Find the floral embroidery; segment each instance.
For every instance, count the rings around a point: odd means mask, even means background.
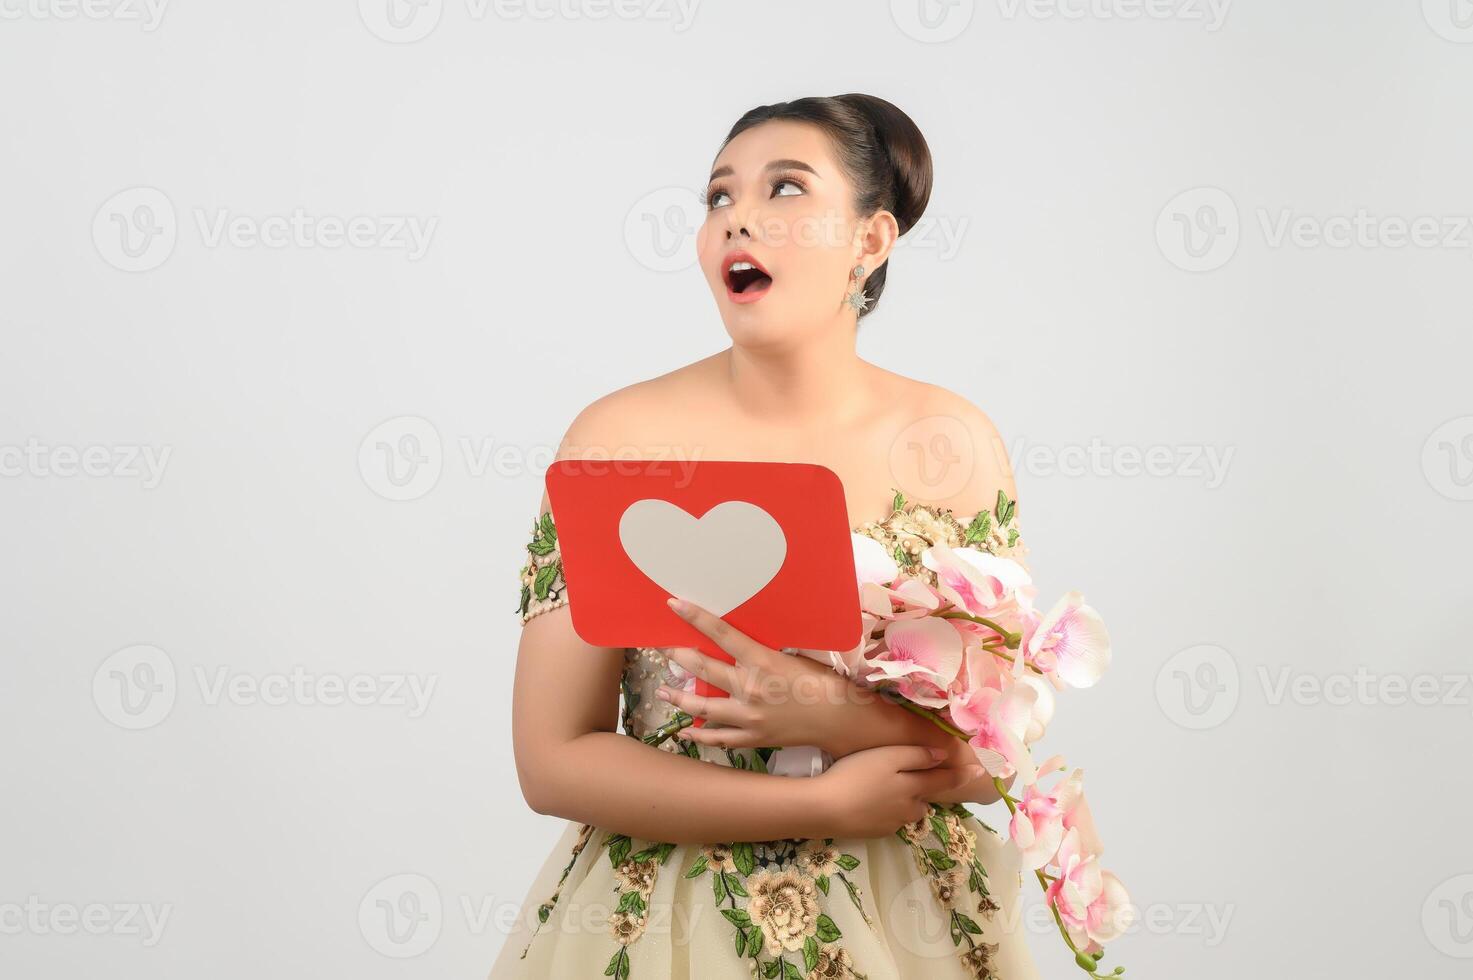
[[[631,855],[632,839],[626,835],[611,832],[604,837],[601,847],[607,847],[616,882],[617,906],[608,919],[609,934],[618,945],[603,974],[622,980],[630,976],[630,960],[628,947],[644,934],[648,918],[648,902],[654,887],[659,867],[665,863],[677,845],[672,843],[652,842],[647,848]]]
[[[818,840],[791,839],[779,841],[705,844],[685,877],[691,879],[709,875],[717,908],[733,926],[736,954],[751,959],[755,975],[786,980],[806,980],[810,978],[865,978],[854,967],[848,952],[836,944],[843,932],[823,910],[821,895],[829,896],[832,877],[838,877],[866,923],[875,925],[863,906],[859,889],[845,873],[861,865],[858,858],[833,848],[833,838]],[[748,899],[744,908],[738,898]]]
[[[949,510],[916,503],[907,504],[903,495],[897,492],[892,500],[892,513],[882,521],[869,521],[852,531],[878,540],[906,573],[922,579],[929,585],[936,585],[935,572],[921,565],[920,557],[926,549],[938,543],[954,548],[971,547],[1023,563],[1028,547],[1022,542],[1016,511],[1016,502],[999,489],[993,510],[983,509],[964,521]]]
[[[976,818],[961,804],[944,805],[932,804],[931,811],[925,818],[899,828],[895,834],[910,846],[918,868],[928,879],[939,904],[949,915],[949,933],[963,965],[976,980],[998,980],[991,961],[998,945],[980,942],[983,928],[965,910],[961,900],[967,891],[976,895],[977,912],[984,918],[991,920],[999,908],[987,888],[987,873],[976,855],[976,835],[962,821]],[[991,828],[977,820],[979,826],[996,835]]]
[[[538,924],[533,930],[532,939],[539,932],[542,925],[546,923],[560,896],[562,887],[573,867],[592,835],[594,828],[590,825],[585,824],[580,827],[579,835],[572,848],[570,859],[560,875],[558,883],[552,894],[537,908]],[[519,958],[525,958],[530,947],[531,939],[530,937]]]
[[[523,624],[533,616],[549,611],[567,603],[566,584],[563,578],[563,566],[553,516],[548,511],[534,521],[532,537],[527,546],[528,560],[520,569],[521,591],[518,612]]]

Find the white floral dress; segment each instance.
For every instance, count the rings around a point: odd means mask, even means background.
[[[704,845],[637,840],[612,829],[570,823],[538,874],[489,978],[613,978],[617,980],[808,980],[812,978],[1038,980],[1026,942],[1020,898],[1022,877],[1016,852],[963,805],[932,805],[928,817],[881,838],[716,842]],[[890,517],[853,530],[883,543],[908,576],[934,576],[918,562],[922,551],[936,541],[1022,558],[1014,503],[1000,494],[997,506],[963,521],[946,511],[910,505],[897,494]],[[689,743],[677,733],[691,719],[653,694],[661,683],[679,686],[662,649],[626,649],[622,688],[622,731],[659,751],[681,753],[712,764],[765,771],[774,749],[722,749]],[[521,577],[520,622],[555,610],[569,602],[552,514],[535,520]]]

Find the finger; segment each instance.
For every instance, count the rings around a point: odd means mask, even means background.
[[[709,638],[719,647],[730,655],[740,664],[760,658],[764,651],[771,652],[764,646],[705,609],[687,600],[680,600],[672,596],[668,602],[675,612]]]
[[[740,710],[740,703],[729,697],[710,697],[662,686],[657,691],[657,696],[694,717],[705,717],[708,721],[731,725],[739,725],[748,720],[744,711]]]
[[[687,672],[709,682],[722,690],[734,693],[739,686],[739,667],[733,664],[729,664],[691,648],[673,648],[668,655],[668,659],[672,660]]]
[[[691,742],[718,748],[752,748],[758,745],[754,735],[747,730],[737,727],[729,727],[717,728],[704,727],[682,729],[681,737]]]
[[[934,769],[915,771],[905,774],[915,787],[914,795],[923,799],[956,789],[967,784],[980,777],[984,771],[980,764],[961,767],[939,767]]]
[[[896,745],[884,747],[880,751],[887,752],[887,760],[893,764],[897,772],[909,770],[926,770],[939,765],[947,756],[946,749],[922,745]]]

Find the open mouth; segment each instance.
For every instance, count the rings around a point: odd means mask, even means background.
[[[773,279],[764,269],[748,258],[736,258],[726,264],[724,279],[732,300],[739,302],[750,302],[760,297],[771,287]]]

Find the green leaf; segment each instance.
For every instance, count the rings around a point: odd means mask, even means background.
[[[1009,548],[1015,546],[1020,534],[1016,527],[1009,530],[1008,541],[1007,543]]]
[[[966,915],[961,913],[957,913],[957,918],[960,925],[965,931],[974,935],[981,935],[983,931],[981,927],[972,919]]]
[[[736,954],[739,957],[744,957],[747,938],[745,931],[741,929],[737,929],[733,934]]]
[[[631,840],[627,835],[617,834],[609,834],[602,843],[609,848],[609,857],[612,866],[617,867],[627,857],[631,847]]]
[[[534,581],[534,592],[538,599],[547,599],[552,583],[556,577],[560,563],[555,562],[539,569]]]
[[[935,868],[943,871],[952,868],[958,863],[942,850],[932,848],[927,850],[927,854]]]
[[[757,927],[753,927],[748,933],[746,953],[747,957],[755,957],[761,952],[763,945],[763,935],[761,929]]]
[[[786,960],[782,960],[782,970],[784,980],[803,980],[802,976],[795,964],[791,963]]]
[[[898,511],[903,508],[905,501],[905,497],[901,492],[897,490],[894,495],[892,502],[892,510]]]
[[[684,876],[687,879],[691,879],[696,878],[705,873],[708,867],[706,856],[700,855],[693,864],[691,868]]]
[[[971,544],[986,539],[991,532],[992,515],[984,510],[977,513],[967,527],[964,538],[964,544]]]
[[[947,827],[944,818],[935,812],[932,812],[929,816],[929,822],[933,831],[943,844],[950,844],[950,835]]]
[[[531,596],[531,590],[529,586],[523,583],[520,590],[520,598],[519,613],[525,615],[529,607]]]
[[[616,908],[616,912],[633,912],[637,914],[640,896],[637,891],[620,892],[620,899]]]
[[[556,541],[557,537],[557,533],[551,512],[546,512],[541,515],[540,528],[542,534]]]
[[[752,921],[748,912],[742,909],[728,908],[724,908],[720,910],[722,915],[729,921],[739,927],[744,929],[752,925]]]
[[[842,853],[837,859],[837,863],[845,870],[854,870],[861,863],[859,859],[847,853]]]
[[[541,904],[537,911],[539,922],[545,924],[549,917],[552,907],[550,904]]]
[[[536,537],[528,545],[528,552],[539,557],[544,557],[553,552],[556,548],[556,543],[543,537]]]
[[[763,973],[765,980],[771,980],[779,975],[782,969],[781,961],[774,959],[768,961],[763,964]]]
[[[817,887],[827,896],[830,888],[830,878],[826,875],[821,875],[815,879]]]
[[[805,940],[802,951],[804,960],[804,973],[811,973],[817,966],[819,959],[819,948],[818,943],[813,936],[809,936]]]
[[[733,859],[738,871],[744,876],[749,876],[755,868],[755,857],[752,842],[736,842],[732,851]]]
[[[727,897],[727,890],[725,886],[725,873],[716,873],[711,876],[714,899],[718,904],[724,901]]]
[[[735,874],[729,873],[724,873],[726,880],[726,886],[731,894],[743,897],[750,897],[742,882]]]
[[[818,939],[826,943],[834,942],[841,938],[842,933],[832,919],[826,913],[820,913],[817,922],[816,934]]]
[[[658,847],[658,863],[662,865],[667,861],[670,855],[676,849],[676,844],[669,842],[661,842]]]
[[[611,976],[615,975],[621,957],[625,948],[621,946],[613,955],[604,973],[605,976]]]

